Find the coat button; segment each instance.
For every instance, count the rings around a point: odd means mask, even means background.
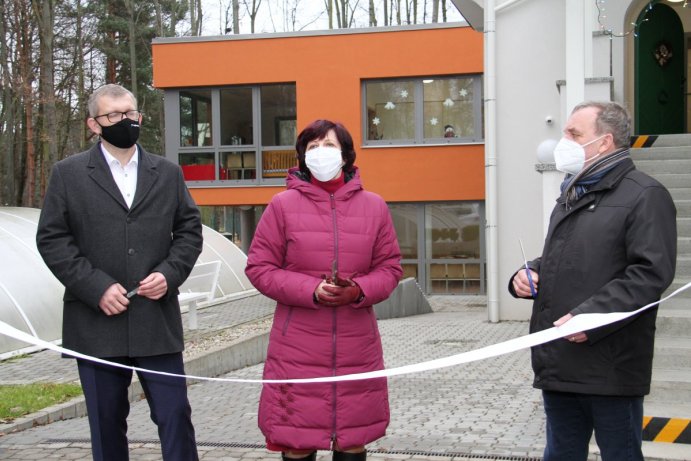
[[[128,255],[133,255],[135,254],[135,250],[132,248],[131,247],[128,251]]]

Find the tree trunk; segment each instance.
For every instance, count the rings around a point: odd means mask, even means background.
[[[376,12],[374,0],[370,0],[369,3],[369,26],[372,27],[377,27]]]
[[[39,76],[40,82],[39,112],[42,116],[38,146],[41,153],[39,160],[39,170],[38,187],[34,188],[33,204],[41,204],[44,193],[50,169],[57,159],[57,137],[53,58],[53,41],[54,17],[53,13],[54,7],[53,0],[33,0],[33,8],[36,22],[39,26],[40,48],[40,72]]]
[[[328,18],[328,27],[330,30],[333,29],[333,0],[324,0]]]
[[[25,173],[22,195],[21,206],[33,206],[33,199],[36,188],[36,161],[34,139],[34,116],[33,107],[34,101],[32,89],[34,78],[32,54],[32,38],[31,24],[32,20],[31,15],[19,1],[14,1],[18,11],[17,30],[17,40],[22,96],[22,103],[24,111],[24,142],[26,151],[24,168],[19,173]]]
[[[233,32],[234,34],[238,34],[240,33],[239,8],[239,0],[232,0],[233,18]]]
[[[0,127],[7,127],[0,131],[0,205],[13,206],[17,204],[16,197],[14,169],[15,171],[15,151],[14,147],[15,141],[14,133],[15,123],[15,98],[11,83],[14,78],[10,70],[8,57],[9,53],[7,40],[3,39],[10,34],[7,25],[8,19],[7,4],[5,0],[0,0],[0,38],[0,58],[2,90],[2,109],[0,113]]]
[[[75,42],[74,57],[75,55],[78,76],[77,93],[77,114],[86,117],[88,114],[87,99],[85,96],[85,80],[84,59],[83,55],[84,51],[84,41],[82,25],[83,15],[81,0],[77,0],[76,5],[76,32],[77,36]],[[85,149],[87,138],[86,123],[79,123],[79,137],[78,144],[80,152]]]
[[[125,0],[125,5],[128,12],[128,34],[129,46],[130,66],[131,86],[130,90],[136,99],[138,96],[137,62],[136,47],[136,17],[132,0]]]
[[[433,0],[432,5],[433,3],[432,19],[432,23],[436,23],[438,22],[439,12],[439,0]]]

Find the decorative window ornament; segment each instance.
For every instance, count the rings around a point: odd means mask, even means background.
[[[668,41],[662,40],[664,41],[659,42],[654,51],[654,56],[657,62],[660,67],[664,67],[668,64],[671,59],[673,55],[671,45]]]
[[[403,90],[400,92],[400,96],[403,98],[407,98],[409,93],[408,92],[407,90]]]
[[[384,105],[385,109],[390,110],[391,110],[395,109],[396,105],[393,102],[389,101]]]
[[[434,117],[430,119],[429,122],[432,126],[436,126],[438,123],[438,119],[435,117]]]
[[[464,88],[459,91],[459,95],[462,97],[466,97],[468,93],[468,91]]]
[[[376,126],[380,124],[380,120],[379,117],[374,117],[372,120],[372,124]]]
[[[443,105],[447,107],[451,107],[455,104],[453,100],[450,98],[446,98],[443,103]]]

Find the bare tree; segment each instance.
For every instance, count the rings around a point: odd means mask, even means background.
[[[39,60],[39,112],[41,119],[40,133],[37,144],[41,155],[38,159],[40,175],[38,179],[39,183],[34,189],[30,203],[37,205],[41,203],[50,169],[57,156],[57,140],[55,94],[53,66],[53,36],[54,20],[53,11],[54,5],[52,0],[32,0],[33,11],[38,27],[40,41]]]
[[[138,97],[137,72],[137,58],[136,47],[137,43],[136,38],[136,16],[132,0],[124,0],[125,5],[128,15],[127,19],[130,68],[131,90],[136,99]]]
[[[249,0],[243,0],[247,11],[250,18],[250,25],[251,33],[254,34],[255,32],[255,26],[256,20],[258,13],[260,5],[261,7],[262,0],[251,0],[251,7]]]
[[[240,9],[239,4],[239,0],[232,0],[233,20],[233,33],[235,34],[239,34],[240,32],[239,13]]]
[[[376,10],[374,0],[370,0],[369,3],[369,26],[372,27],[377,27]]]
[[[438,22],[439,14],[439,0],[432,0],[433,9],[432,14],[432,23],[436,23]]]

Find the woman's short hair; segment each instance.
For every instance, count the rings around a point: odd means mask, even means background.
[[[348,173],[353,170],[356,156],[351,135],[345,127],[339,122],[333,122],[329,120],[320,119],[314,121],[305,127],[299,134],[295,145],[298,158],[300,171],[306,174],[310,174],[305,162],[305,153],[308,143],[314,140],[320,140],[325,138],[330,130],[333,130],[337,139],[341,146],[342,158],[345,163],[343,170]]]

